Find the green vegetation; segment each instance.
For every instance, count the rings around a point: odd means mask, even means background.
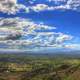
[[[24,55],[23,53],[23,55],[21,54],[22,55],[16,54],[0,54],[0,80],[80,80],[80,59],[78,58],[72,58],[56,57],[55,55],[55,58],[53,54],[53,56],[51,55],[52,56],[46,55],[35,55],[37,54],[33,55],[29,54]]]

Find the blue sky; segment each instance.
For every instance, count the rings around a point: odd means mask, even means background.
[[[1,32],[3,31],[7,36],[4,36],[4,41],[3,40],[0,44],[0,47],[5,48],[6,44],[10,49],[14,48],[14,47],[11,47],[15,44],[12,43],[16,43],[17,40],[18,42],[20,43],[16,45],[15,46],[15,49],[21,49],[32,50],[30,51],[36,50],[38,51],[49,48],[54,49],[72,49],[70,50],[80,49],[80,45],[79,47],[80,41],[80,0],[43,0],[45,1],[41,0],[10,0],[13,5],[11,8],[9,7],[6,8],[6,5],[4,6],[4,10],[1,2],[2,8],[0,10],[0,16],[2,23],[1,21],[0,27],[3,27],[5,28],[0,31]],[[7,27],[6,28],[4,27],[9,25],[10,26],[17,27],[16,25],[20,25],[20,32],[22,30],[21,29],[23,30],[22,32],[19,33],[24,34],[18,39],[14,37],[12,33],[14,32],[14,33],[15,37],[18,32],[17,30],[15,33],[14,30],[13,30],[9,32],[10,34],[7,35],[8,32]],[[9,5],[11,4],[8,2],[5,4]],[[9,37],[9,38],[10,39],[6,39],[6,37]],[[2,40],[3,39],[2,36],[0,40]],[[10,37],[9,36],[11,34],[12,38]],[[4,44],[5,40],[7,42]],[[14,40],[13,38],[15,38],[17,39]],[[20,44],[20,47],[18,48],[18,47]],[[26,27],[30,26],[29,27],[29,28]],[[26,43],[26,45],[23,44]],[[6,29],[5,31],[3,30]],[[5,0],[7,1],[9,0]],[[17,6],[17,10],[16,8]],[[17,24],[15,25],[13,24]],[[19,42],[20,40],[21,42]],[[13,22],[10,22],[11,21]],[[6,22],[8,23],[5,23]],[[31,24],[33,25],[30,25]],[[9,30],[9,27],[8,28]]]

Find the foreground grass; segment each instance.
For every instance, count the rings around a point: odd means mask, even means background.
[[[28,55],[24,56],[26,55],[21,56],[23,55],[19,56],[19,55],[8,54],[4,55],[6,54],[1,54],[0,57],[0,80],[80,80],[80,59],[78,58],[71,58],[57,57],[53,58],[52,56],[40,56]]]

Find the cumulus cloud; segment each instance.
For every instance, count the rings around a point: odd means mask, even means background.
[[[6,13],[15,13],[17,11],[17,7],[16,6],[17,0],[0,0],[0,11]]]
[[[54,5],[50,5],[43,3],[40,4],[40,3],[33,6],[31,6],[27,7],[29,13],[30,9],[31,10],[38,12],[40,11],[49,10],[71,10],[80,11],[80,0],[46,0],[49,2],[54,3]],[[27,10],[26,11],[27,13]]]
[[[28,13],[28,10],[26,6],[22,4],[18,4],[18,0],[0,0],[0,12],[6,13],[9,14],[17,14],[15,13],[19,12],[20,9],[25,9]]]
[[[20,18],[16,17],[18,18],[0,18],[0,45],[4,46],[2,47],[8,46],[10,48],[24,48],[28,47],[26,48],[37,47],[63,47],[63,46],[67,48],[71,47],[72,49],[72,46],[70,45],[66,45],[64,44],[66,40],[67,41],[72,40],[73,36],[66,34],[65,34],[61,32],[57,33],[59,32],[54,32],[54,29],[58,29],[57,28],[53,26],[49,26],[42,23],[39,24],[27,19]],[[55,4],[57,5],[53,5],[49,6],[49,5],[44,3],[40,4],[37,4],[33,6],[27,6],[27,7],[23,4],[19,4],[18,5],[17,0],[0,0],[0,12],[11,14],[16,14],[17,11],[18,13],[20,9],[23,9],[27,12],[25,13],[29,13],[32,9],[32,11],[38,12],[46,10],[55,10],[59,9],[59,10],[63,9],[66,10],[64,9],[78,10],[80,6],[80,1],[78,0],[47,0],[47,1]],[[30,0],[29,2],[32,4],[36,1]],[[50,30],[52,30],[52,32],[49,31]],[[48,29],[48,32],[47,31]]]
[[[53,47],[51,46],[55,47],[55,45],[62,45],[62,44],[66,42],[64,41],[68,41],[72,39],[72,36],[70,35],[65,34],[61,33],[51,32],[44,32],[37,34],[37,36],[32,40],[35,41],[36,41],[38,45],[45,46],[51,47],[49,46]]]
[[[47,9],[48,7],[48,5],[44,4],[38,4],[35,6],[29,8],[37,12],[38,11],[42,11]]]
[[[23,4],[16,2],[19,0],[0,0],[0,12],[11,14],[15,14],[21,10],[21,9],[25,10],[26,13],[28,13],[32,11],[38,12],[46,10],[71,10],[80,11],[80,0],[46,0],[46,2],[53,3],[55,4],[53,5],[49,5],[43,2],[41,3],[37,3],[34,5],[25,7],[27,6]],[[38,0],[33,1],[35,0],[30,0],[25,2],[30,2],[31,4],[37,1]]]
[[[71,48],[69,49],[76,47],[78,47],[74,44],[75,45],[69,44],[65,44],[65,41],[71,41],[73,37],[72,35],[65,34],[61,32],[54,32],[54,29],[58,29],[56,27],[43,24],[44,23],[40,23],[40,24],[27,19],[22,19],[24,18],[15,17],[17,18],[0,18],[0,48],[9,48],[11,49],[16,48],[14,49],[31,48],[29,49],[33,48],[44,47],[61,48],[63,47],[66,48]],[[31,12],[32,11],[38,12],[46,10],[55,10],[59,9],[60,10],[64,10],[69,9],[79,11],[80,4],[80,0],[45,0],[47,1],[55,4],[57,5],[53,5],[49,6],[49,5],[44,3],[40,4],[41,3],[31,6],[27,6],[27,7],[23,4],[19,4],[18,5],[17,0],[0,0],[0,12],[11,14],[16,14],[20,9],[24,9],[26,12],[27,13]],[[35,1],[33,0],[29,0],[29,1],[32,5],[36,0]],[[50,30],[52,31],[49,31]]]
[[[54,28],[55,29],[57,28],[55,27],[49,26],[41,23],[39,24],[36,23],[30,20],[28,20],[21,18],[1,18],[0,21],[0,43],[1,41],[0,45],[1,44],[3,43],[4,45],[2,46],[6,45],[10,48],[13,48],[14,45],[14,48],[27,48],[31,47],[29,48],[34,47],[59,47],[64,43],[66,43],[64,42],[72,39],[72,36],[70,35],[65,34],[60,32],[58,33],[59,32],[54,32]],[[46,30],[53,30],[52,32],[49,31],[48,33]]]
[[[39,24],[35,23],[32,21],[27,20],[22,18],[1,18],[0,21],[0,34],[5,34],[6,37],[8,35],[7,39],[8,38],[9,40],[10,36],[13,37],[11,36],[15,37],[16,35],[16,37],[21,35],[25,35],[25,36],[29,34],[36,34],[35,30],[45,30],[49,29],[47,30],[53,29],[57,29],[54,27],[48,26],[43,24]]]
[[[60,36],[56,38],[56,42],[61,43],[66,40],[71,40],[72,38],[73,37],[62,33],[59,35]]]

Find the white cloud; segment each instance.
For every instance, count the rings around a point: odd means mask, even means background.
[[[17,10],[17,3],[16,5],[17,1],[18,0],[0,0],[0,12],[8,13],[15,14],[15,13]]]
[[[72,38],[72,36],[61,33],[59,36],[59,37],[56,38],[56,42],[61,43],[62,43],[67,40],[71,40]]]
[[[64,42],[72,39],[72,36],[70,35],[65,34],[61,33],[58,33],[54,32],[54,29],[56,29],[56,27],[52,27],[47,25],[34,23],[33,21],[20,18],[1,18],[0,21],[0,40],[1,44],[3,43],[9,47],[11,48],[12,47],[14,46],[12,45],[17,46],[13,48],[20,48],[24,47],[25,49],[25,45],[27,47],[34,47],[32,46],[37,47],[42,47],[40,46],[47,47],[58,47],[62,46],[62,45]],[[53,32],[46,32],[46,30],[53,30]],[[40,32],[36,32],[36,30],[40,30]]]
[[[10,35],[11,34],[16,34],[14,33],[18,34],[16,33],[21,33],[21,35],[25,35],[32,34],[36,33],[35,30],[44,30],[48,29],[46,30],[53,29],[57,29],[55,27],[51,27],[43,24],[37,24],[32,21],[21,18],[1,18],[0,21],[0,34],[5,34],[6,36],[6,34]]]
[[[71,10],[80,11],[80,0],[47,0],[47,1],[55,4],[56,5],[51,5],[51,6],[42,2],[40,5],[39,3],[33,6],[27,6],[27,7],[23,4],[18,4],[17,1],[19,0],[0,0],[0,12],[11,14],[17,14],[15,13],[19,12],[20,9],[24,9],[26,12],[27,13],[31,12],[32,10],[36,12],[38,12],[46,10]],[[32,3],[36,1],[30,0],[32,1],[28,1]],[[27,0],[26,2],[28,2]]]
[[[22,48],[41,47],[45,47],[60,48],[64,47],[65,48],[71,48],[78,47],[74,44],[75,45],[69,44],[69,45],[67,44],[66,46],[65,41],[71,41],[73,37],[71,35],[65,34],[61,32],[54,32],[54,29],[58,29],[57,28],[53,26],[49,26],[42,23],[38,24],[30,20],[26,19],[18,18],[18,17],[16,18],[0,18],[0,43],[4,48],[7,45],[8,48],[20,48],[18,49]],[[26,11],[26,13],[28,13],[32,10],[36,12],[38,12],[46,10],[58,10],[56,9],[62,10],[60,9],[67,10],[65,9],[77,10],[78,12],[78,8],[80,7],[80,0],[67,0],[69,1],[63,0],[47,0],[50,2],[54,2],[59,5],[54,6],[54,5],[49,6],[49,5],[43,3],[41,4],[37,4],[33,6],[30,6],[26,7],[26,6],[22,4],[18,4],[17,1],[18,0],[0,0],[0,12],[11,14],[16,14],[16,12],[17,12],[21,9],[27,10]],[[53,32],[46,32],[46,30],[53,30]],[[67,2],[64,4],[59,4],[60,3],[62,2]],[[41,32],[36,32],[36,30],[38,30]],[[32,3],[35,1],[30,2]]]
[[[64,47],[70,49],[76,50],[80,50],[80,44],[74,44],[76,43],[70,44],[72,43],[68,44],[65,44]]]
[[[80,11],[80,0],[47,0],[52,3],[52,2],[57,5],[53,5],[49,6],[50,5],[44,3],[33,5],[35,6],[31,6],[27,7],[29,13],[31,9],[32,10],[37,12],[47,10],[71,10]],[[26,9],[26,11],[27,11],[27,10]]]
[[[40,11],[46,10],[48,7],[48,5],[44,4],[38,4],[35,6],[31,7],[31,9],[37,12]]]

